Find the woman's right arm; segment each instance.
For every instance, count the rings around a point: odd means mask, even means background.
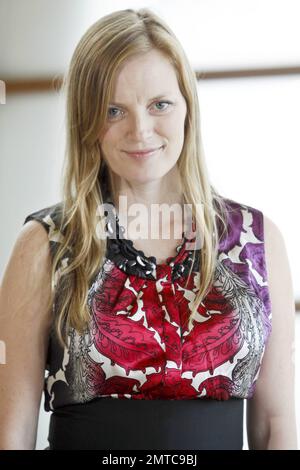
[[[22,228],[14,246],[3,276],[0,288],[0,349],[1,353],[0,358],[0,449],[5,450],[18,449],[35,449],[40,405],[44,384],[45,368],[52,316],[52,309],[47,308],[51,291],[51,260],[49,240],[45,229],[38,221],[29,221]]]

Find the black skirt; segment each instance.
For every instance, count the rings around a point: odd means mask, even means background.
[[[117,399],[109,397],[95,399],[87,403],[61,407],[51,414],[49,432],[49,450],[79,449],[84,450],[218,450],[239,450],[243,449],[243,399],[234,398],[224,401],[208,399],[173,400],[151,400]]]

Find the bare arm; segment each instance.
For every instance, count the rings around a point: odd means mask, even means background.
[[[48,237],[44,228],[37,221],[30,221],[22,227],[5,270],[0,288],[0,339],[5,346],[6,354],[5,363],[0,365],[0,449],[8,450],[13,449],[35,449],[39,410],[44,383],[45,367],[49,333],[51,322],[51,312],[45,308],[49,300],[51,283],[50,278],[51,261]]]
[[[247,425],[249,449],[281,450],[290,449],[297,449],[297,432],[295,412],[295,378],[294,355],[295,327],[295,308],[292,281],[286,248],[282,235],[276,225],[265,216],[264,221],[266,263],[272,312],[272,331],[265,352],[254,396],[247,403]]]

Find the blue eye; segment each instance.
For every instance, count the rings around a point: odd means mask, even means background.
[[[113,111],[121,111],[116,107],[110,107],[108,111],[108,118],[111,119],[118,118],[119,116],[119,114],[115,113],[110,113]],[[173,104],[169,101],[159,101],[153,104],[158,105],[164,104],[167,105],[171,105]],[[155,108],[159,111],[164,111],[170,106],[167,106],[163,108]]]
[[[111,107],[110,109],[109,107],[108,116],[109,118],[113,118],[119,116],[116,114],[110,114],[110,111],[114,110],[118,110],[119,109],[115,107]]]
[[[161,103],[171,105],[172,103],[168,101],[160,101],[154,104],[158,105],[156,104],[163,104]],[[163,109],[160,108],[159,110],[162,111],[166,109],[167,109],[167,107]]]

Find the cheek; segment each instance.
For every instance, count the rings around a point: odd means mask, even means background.
[[[185,113],[184,113],[182,108],[180,107],[179,106],[176,113],[172,113],[169,117],[168,124],[170,129],[176,130],[177,133],[181,133],[184,128],[185,117]]]
[[[100,136],[99,140],[101,145],[102,150],[105,152],[111,152],[113,149],[117,140],[114,130],[111,128],[107,128],[103,131],[102,135],[102,139]]]
[[[165,134],[168,138],[169,139],[169,143],[176,146],[183,142],[184,136],[184,116],[180,115],[181,116],[175,115],[168,121],[168,122],[166,126],[164,128]]]

